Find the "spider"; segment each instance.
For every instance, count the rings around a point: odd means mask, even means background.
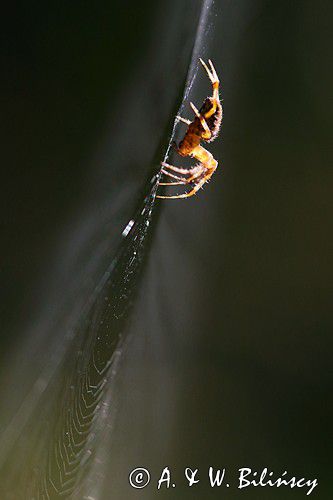
[[[176,180],[172,182],[160,182],[159,185],[168,186],[194,184],[193,189],[180,195],[166,196],[157,195],[157,198],[173,199],[186,198],[195,195],[202,186],[211,178],[217,167],[218,163],[210,152],[200,145],[200,141],[211,142],[217,138],[220,129],[222,118],[222,108],[219,97],[219,80],[215,69],[211,60],[208,61],[210,68],[200,57],[200,62],[206,71],[213,88],[213,95],[205,99],[199,111],[191,101],[190,105],[195,115],[193,122],[177,115],[177,119],[187,124],[188,127],[184,137],[176,148],[176,151],[183,157],[189,156],[197,159],[200,162],[195,166],[188,169],[174,166],[164,162],[161,163],[163,174]],[[175,172],[181,175],[176,175],[171,172]]]

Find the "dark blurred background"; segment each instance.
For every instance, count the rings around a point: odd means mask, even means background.
[[[65,224],[89,194],[88,180],[91,175],[92,160],[105,135],[110,119],[110,110],[119,100],[122,86],[126,85],[147,51],[147,46],[151,40],[151,26],[155,7],[153,2],[101,2],[92,5],[86,2],[38,2],[8,6],[3,15],[1,100],[2,114],[2,193],[3,241],[1,314],[3,329],[2,342],[7,341],[7,332],[24,318],[30,321],[34,306],[41,301],[36,287],[45,270]]]
[[[209,185],[194,199],[163,202],[161,213],[156,212],[156,226],[131,324],[131,336],[118,375],[119,407],[108,458],[108,478],[104,480],[102,498],[137,498],[139,493],[129,488],[126,477],[133,466],[151,466],[154,480],[165,465],[176,470],[177,489],[157,494],[163,498],[218,498],[223,494],[202,484],[189,490],[181,479],[183,467],[227,467],[234,485],[238,467],[269,468],[278,475],[286,470],[299,477],[318,478],[319,486],[312,495],[322,499],[331,498],[330,472],[332,404],[332,246],[333,181],[331,135],[332,126],[331,1],[220,1],[215,2],[209,22],[210,30],[202,45],[204,59],[211,57],[221,77],[225,116],[220,139],[209,147],[221,164]],[[82,215],[94,207],[94,221],[100,212],[114,234],[121,233],[148,174],[158,167],[151,160],[177,107],[189,62],[202,2],[169,2],[32,3],[13,7],[3,15],[1,100],[2,116],[2,233],[0,361],[15,350],[44,309],[77,277],[76,249],[67,263],[68,241],[76,247],[89,244],[73,237]],[[222,491],[225,498],[302,498],[305,490],[256,488],[239,492],[235,487]],[[210,89],[200,69],[191,97],[198,106]],[[107,199],[127,190],[132,185],[129,195],[120,199],[121,216],[109,210]],[[124,170],[108,165],[108,152],[116,150],[119,158],[131,158]],[[129,93],[138,110],[128,117],[122,115]],[[152,485],[140,493],[141,498],[157,498]],[[182,166],[182,159],[173,154],[172,162]]]

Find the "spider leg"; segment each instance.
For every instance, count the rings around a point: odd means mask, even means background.
[[[190,102],[190,105],[195,114],[199,119],[201,124],[204,129],[204,134],[202,134],[202,138],[205,139],[210,139],[211,137],[211,132],[204,117],[200,114],[198,110],[192,102]],[[205,117],[207,115],[206,113]]]
[[[208,67],[204,61],[200,58],[200,61],[206,71],[209,78],[213,86],[213,88],[217,87],[218,88],[219,83],[219,79],[215,69],[211,60],[210,59],[208,60],[210,67],[209,69]]]
[[[159,195],[155,196],[158,198],[165,199],[177,199],[190,197],[196,194],[199,189],[210,179],[213,174],[215,170],[216,169],[210,169],[204,177],[196,184],[192,190],[186,193],[179,195],[165,196]]]
[[[192,182],[199,177],[200,177],[205,170],[203,167],[202,169],[198,170],[198,172],[190,177],[186,179],[187,183],[191,183]]]
[[[172,165],[162,162],[161,164],[162,166],[170,169],[178,173],[184,174],[188,174],[189,175],[194,173],[197,169],[197,167],[192,168],[188,169],[176,167]]]
[[[213,87],[213,97],[212,95],[213,104],[212,108],[203,116],[206,118],[210,118],[215,113],[217,108],[217,104],[219,101],[219,95],[218,91],[219,87],[219,79],[215,69],[211,60],[209,59],[210,70],[204,61],[200,58],[200,61],[203,66],[204,67],[211,82]]]
[[[217,73],[213,64],[211,60],[209,59],[208,61],[211,69],[212,71],[213,76],[215,80],[215,81],[219,82],[219,79]]]
[[[189,125],[192,123],[191,121],[182,117],[178,115],[175,117],[180,121],[181,121],[186,124]]]
[[[165,175],[171,177],[180,181],[183,181],[185,183],[186,178],[184,178],[184,179],[171,173],[170,173],[167,171],[163,169],[160,171]]]
[[[200,176],[204,172],[204,168],[199,168],[191,177],[185,178],[181,178],[165,171],[162,168],[162,173],[171,177],[179,180],[179,182],[159,182],[159,186],[162,185],[162,186],[169,185],[182,185],[191,183]]]
[[[204,68],[208,76],[212,83],[213,83],[214,77],[214,75],[212,73],[210,68],[208,68],[207,64],[204,62],[202,58],[199,58],[200,62]]]
[[[179,185],[183,185],[187,183],[186,182],[180,181],[178,182],[161,182],[160,181],[159,186],[163,185],[161,186]]]

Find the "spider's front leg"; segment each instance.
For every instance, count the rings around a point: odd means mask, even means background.
[[[208,67],[204,61],[200,58],[200,61],[206,71],[209,78],[211,82],[213,88],[213,92],[212,99],[213,103],[212,107],[209,111],[204,114],[204,118],[208,119],[209,118],[214,115],[217,110],[218,106],[220,106],[219,93],[219,79],[213,64],[211,60],[208,61],[210,66],[210,68],[208,68]]]
[[[219,79],[214,66],[211,60],[209,58],[208,63],[209,61],[210,68],[208,68],[208,67],[204,61],[200,58],[200,61],[202,65],[206,71],[209,78],[212,84],[214,90],[219,88]]]

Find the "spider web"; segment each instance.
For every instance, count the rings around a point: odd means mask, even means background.
[[[158,166],[164,149],[166,162],[173,141],[176,135],[176,124],[173,123],[172,132],[166,145],[163,136],[152,163],[153,175],[148,175],[148,181],[137,197],[140,201],[118,235],[110,242],[105,229],[99,241],[102,241],[98,265],[86,271],[85,280],[92,280],[98,283],[87,298],[80,296],[71,311],[58,310],[51,323],[43,323],[35,330],[26,349],[26,357],[43,361],[36,366],[33,383],[23,385],[21,403],[8,418],[8,423],[0,441],[0,457],[2,497],[7,498],[96,498],[100,493],[100,482],[97,477],[102,469],[103,444],[100,438],[101,432],[106,426],[111,429],[115,402],[113,398],[113,382],[119,367],[119,361],[126,343],[127,325],[152,234],[151,228],[157,220],[158,212],[155,208],[155,198],[160,174]],[[196,18],[197,26],[191,34],[192,55],[183,95],[178,113],[182,112],[196,78],[198,57],[203,55],[203,45],[207,40],[211,25],[212,0],[205,0],[197,10],[193,9],[188,24]],[[25,380],[24,365],[17,372],[12,374],[13,384],[20,384],[14,379]],[[37,351],[38,334],[36,330],[43,331],[43,341]],[[115,210],[111,217],[124,218],[127,211],[120,212]],[[108,262],[106,269],[98,280],[100,269]],[[117,204],[124,206],[124,200],[120,197]],[[189,11],[189,6],[185,4],[179,8]],[[118,248],[114,255],[112,249],[117,244]],[[185,17],[176,12],[178,20]],[[118,199],[114,193],[114,207]]]

